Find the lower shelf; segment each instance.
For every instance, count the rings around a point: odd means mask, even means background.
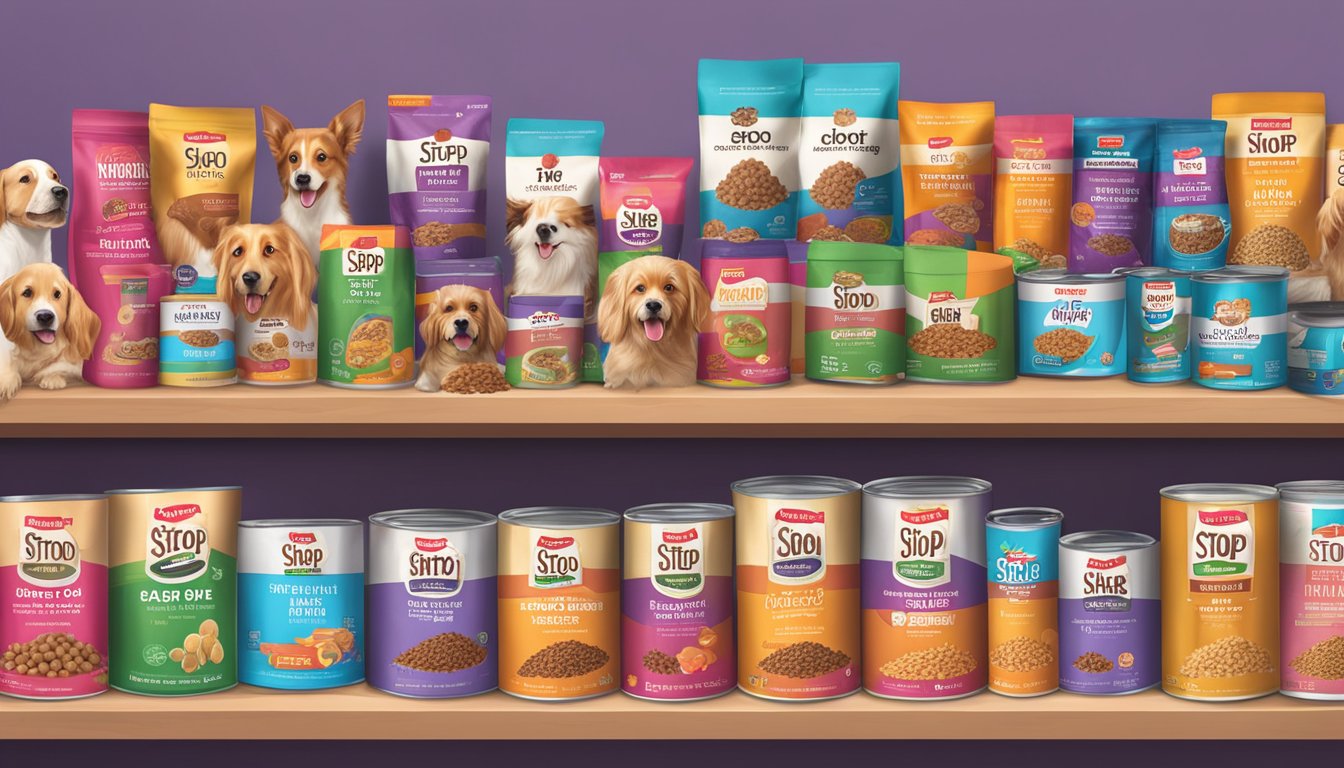
[[[681,704],[646,702],[618,694],[572,703],[527,702],[498,692],[465,699],[425,701],[394,697],[361,685],[333,691],[306,693],[275,692],[244,686],[226,692],[184,699],[152,698],[116,692],[81,700],[45,702],[0,698],[0,738],[158,740],[184,738],[286,740],[328,739],[339,740],[616,740],[806,740],[929,739],[933,740],[1222,739],[1304,740],[1340,738],[1344,702],[1305,701],[1276,695],[1246,702],[1207,704],[1179,700],[1156,691],[1120,697],[1089,697],[1060,693],[1032,699],[1012,699],[986,693],[955,701],[931,703],[885,701],[860,693],[843,699],[807,704],[767,702],[736,692],[714,700]]]

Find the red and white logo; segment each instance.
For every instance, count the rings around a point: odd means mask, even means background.
[[[930,149],[939,149],[948,147],[953,144],[953,139],[950,137],[935,137],[930,139],[929,139],[927,144]]]
[[[178,523],[202,513],[201,507],[197,504],[181,504],[160,508],[156,508],[153,514],[154,519],[164,522],[173,523]]]
[[[183,141],[190,143],[202,144],[223,142],[227,140],[226,135],[209,131],[196,131],[183,134]]]
[[[1259,117],[1251,119],[1251,126],[1252,130],[1261,131],[1292,131],[1293,117]]]
[[[1097,148],[1102,149],[1117,149],[1124,148],[1125,140],[1123,135],[1114,135],[1112,136],[1099,136],[1097,139]]]
[[[446,548],[448,543],[446,538],[441,538],[433,539],[429,538],[415,537],[415,544],[416,549],[423,552],[437,552]]]

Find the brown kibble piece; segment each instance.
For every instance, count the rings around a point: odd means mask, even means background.
[[[645,669],[658,674],[669,675],[681,673],[680,665],[675,657],[659,650],[654,649],[645,654],[642,661]]]
[[[456,394],[490,394],[510,390],[509,386],[496,363],[469,363],[456,368],[444,377],[442,384],[442,390]]]
[[[0,661],[0,669],[20,675],[54,678],[64,678],[76,673],[92,671],[101,664],[101,656],[93,645],[79,640],[73,634],[61,632],[43,633],[27,643],[14,642],[6,646]]]
[[[709,239],[723,238],[727,231],[726,225],[722,220],[716,219],[712,219],[704,223],[702,230],[702,237]]]
[[[1326,680],[1337,680],[1344,679],[1344,637],[1335,635],[1312,646],[1297,656],[1290,662],[1290,666],[1301,675]]]
[[[1206,214],[1183,214],[1173,219],[1169,229],[1169,244],[1173,251],[1184,254],[1203,254],[1212,250],[1222,242],[1225,236],[1225,228],[1220,218]]]
[[[788,200],[788,192],[784,185],[763,161],[755,158],[747,158],[734,165],[716,187],[716,198],[725,205],[742,210],[768,210]]]
[[[977,668],[977,664],[974,656],[950,643],[945,643],[939,646],[908,653],[886,663],[881,668],[881,673],[885,676],[900,680],[944,680],[968,674]]]
[[[754,241],[760,237],[757,231],[749,227],[738,227],[725,233],[723,237],[726,241],[736,243],[744,243]]]
[[[769,674],[774,674],[797,679],[810,679],[845,668],[850,662],[850,657],[844,653],[812,641],[806,641],[791,644],[774,651],[763,658],[758,665],[761,670]]]
[[[412,230],[412,245],[419,247],[429,247],[446,245],[462,237],[485,237],[485,225],[470,223],[448,223],[433,221],[421,225]]]
[[[979,215],[973,201],[966,203],[950,203],[938,206],[933,212],[933,217],[955,232],[966,234],[974,234],[978,232],[981,225]]]
[[[1061,358],[1062,362],[1066,364],[1074,362],[1085,355],[1092,345],[1094,338],[1070,328],[1056,328],[1036,336],[1033,342],[1033,347],[1038,353]]]
[[[1103,655],[1092,651],[1088,651],[1081,655],[1073,662],[1073,666],[1080,671],[1087,673],[1099,674],[1111,671],[1114,667],[1114,663],[1110,659]]]
[[[826,225],[817,229],[808,240],[811,241],[853,242],[843,229],[832,225]]]
[[[845,227],[845,235],[854,242],[880,244],[885,243],[890,235],[890,225],[886,220],[872,216],[865,216],[851,220]]]
[[[1023,636],[1016,636],[995,647],[990,654],[990,665],[1006,671],[1017,672],[1025,672],[1049,666],[1055,663],[1055,657],[1049,646],[1041,641]]]
[[[205,619],[199,626],[199,634],[204,635],[211,635],[217,638],[219,633],[219,627],[216,621],[212,619]]]
[[[1113,257],[1123,256],[1134,250],[1135,246],[1129,238],[1121,235],[1111,234],[1104,234],[1094,236],[1088,239],[1087,244],[1088,248],[1104,256]]]
[[[847,108],[839,108],[833,114],[833,121],[836,126],[841,127],[848,127],[854,125],[857,121],[857,115],[854,109]]]
[[[484,662],[488,653],[486,647],[459,633],[442,633],[426,639],[404,651],[394,659],[393,664],[420,671],[445,673],[458,671],[474,667]]]
[[[915,334],[907,341],[911,352],[929,357],[949,359],[976,358],[997,347],[997,339],[979,331],[967,329],[956,323],[939,323],[926,327]]]
[[[1240,239],[1227,260],[1229,264],[1280,266],[1295,271],[1307,268],[1310,263],[1310,255],[1305,245],[1295,232],[1287,227],[1264,224],[1256,227]]]
[[[1192,678],[1219,678],[1272,672],[1274,668],[1269,654],[1249,639],[1235,635],[1229,635],[1197,648],[1189,654],[1181,665],[1180,674]]]
[[[730,115],[730,120],[732,124],[742,127],[749,127],[754,125],[758,122],[759,116],[758,109],[754,107],[742,106],[734,110]]]
[[[862,170],[850,162],[841,161],[832,164],[821,172],[809,191],[812,200],[824,208],[834,210],[848,209],[853,206],[855,199],[855,186],[868,177]]]
[[[552,644],[535,653],[524,662],[517,672],[520,677],[563,678],[577,677],[599,670],[611,660],[609,654],[599,647],[573,640],[568,640]]]

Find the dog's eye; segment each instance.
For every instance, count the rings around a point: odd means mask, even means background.
[[[444,312],[451,312],[455,311],[455,306],[452,304],[447,304],[444,308]]]
[[[241,246],[234,249],[232,253],[233,257],[240,257],[244,254],[244,250]]]
[[[663,286],[663,291],[667,293],[671,293],[675,291],[675,286],[670,283]]]
[[[290,154],[288,159],[291,164],[295,164],[299,163],[299,158],[297,154]]]
[[[24,184],[28,184],[30,181],[30,176],[24,175],[19,178],[19,183]]]
[[[637,284],[635,287],[635,293],[645,293],[647,289],[645,285],[641,284]]]
[[[21,295],[25,298],[33,298],[34,293],[31,287],[26,287],[23,291]]]
[[[62,298],[62,292],[58,289],[56,289],[53,294],[53,298],[58,299]]]
[[[266,255],[270,255],[274,254],[276,250],[274,246],[268,243],[264,248],[264,252]]]
[[[474,303],[469,305],[469,312],[475,313],[479,311],[479,305]]]
[[[319,163],[326,162],[328,158],[327,154],[323,152],[317,152],[316,158]]]

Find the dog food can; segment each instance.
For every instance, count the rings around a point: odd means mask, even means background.
[[[419,698],[444,698],[468,696],[494,690],[498,682],[496,565],[498,548],[496,517],[483,512],[445,509],[411,509],[382,512],[369,517],[367,679],[371,686],[393,694]]]
[[[1014,263],[1011,257],[938,246],[905,246],[907,357],[907,376],[911,381],[978,383],[1010,381],[1016,377]]]
[[[415,315],[414,323],[416,328],[415,357],[419,361],[425,350],[425,342],[419,331],[420,326],[428,315],[430,306],[438,289],[450,285],[465,285],[478,288],[489,293],[499,309],[505,306],[501,263],[497,257],[473,259],[444,259],[416,262]]]
[[[1287,268],[1233,266],[1192,275],[1192,348],[1196,382],[1209,388],[1232,390],[1260,390],[1281,386],[1287,381]]]
[[[787,384],[790,379],[791,291],[787,250],[782,241],[759,240],[743,243],[708,240],[703,245],[701,273],[711,298],[708,328],[699,334],[698,379],[703,384],[724,387],[766,387]]]
[[[1279,690],[1279,531],[1278,490],[1265,485],[1193,484],[1167,487],[1161,490],[1162,654],[1163,690],[1176,697],[1206,701],[1225,701],[1256,698]]]
[[[1161,267],[1144,267],[1121,270],[1126,279],[1126,324],[1128,351],[1128,379],[1135,382],[1157,384],[1189,381],[1191,375],[1190,340],[1191,285],[1189,273]]]
[[[239,486],[166,490],[109,490],[109,602],[112,687],[132,693],[162,696],[176,696],[216,692],[237,684],[236,547],[242,492]]]
[[[806,375],[813,380],[874,384],[891,384],[905,377],[905,301],[903,251],[895,247],[868,244],[816,242],[808,248],[805,318]]]
[[[1125,276],[1116,274],[1070,273],[1062,268],[1028,272],[1018,275],[1019,371],[1022,375],[1089,377],[1106,377],[1124,374],[1126,367]]]
[[[1060,591],[1059,612],[1060,686],[1063,690],[1084,694],[1129,694],[1157,686],[1160,678],[1160,596],[1159,563],[1156,540],[1146,534],[1105,530],[1074,533],[1061,537],[1059,551]]]
[[[64,495],[60,496],[13,496],[0,498],[0,653],[0,693],[31,699],[60,699],[86,697],[104,692],[108,689],[107,522],[107,497],[100,495]]]
[[[359,520],[284,519],[240,522],[238,533],[238,640],[240,681],[251,685],[287,690],[311,690],[349,685],[364,680],[364,555],[362,524]]]
[[[652,700],[683,701],[711,698],[728,693],[737,686],[734,626],[733,549],[734,509],[722,504],[653,504],[632,508],[624,514],[624,579],[622,587],[622,688],[629,695]]]
[[[863,487],[862,578],[863,687],[871,694],[888,698],[920,700],[961,698],[986,688],[986,613],[987,587],[983,522],[990,507],[991,483],[970,477],[916,476],[874,480]]]
[[[1282,692],[1291,697],[1344,700],[1344,481],[1298,481],[1280,484],[1280,572]]]
[[[236,327],[238,379],[246,384],[279,386],[309,383],[316,381],[318,330],[315,311],[309,316],[301,329],[294,319],[282,317],[260,317],[253,321],[239,316]]]
[[[573,387],[579,383],[584,341],[584,301],[582,296],[515,296],[510,297],[506,314],[507,334],[505,342],[505,377],[510,385],[518,388],[553,389]]]
[[[1059,540],[1063,514],[1057,510],[1045,508],[1010,508],[993,511],[986,516],[986,548],[988,567],[988,608],[989,690],[1006,696],[1027,697],[1051,693],[1059,688],[1058,583]]]
[[[1344,395],[1344,303],[1321,302],[1294,306],[1290,316],[1290,336],[1288,344],[1288,384],[1293,390],[1316,395]]]
[[[500,514],[500,668],[500,689],[514,696],[545,701],[584,699],[617,691],[620,662],[620,569],[619,516],[607,510],[569,507],[534,507],[509,510]]]
[[[227,303],[208,295],[166,295],[160,301],[159,384],[168,386],[208,387],[232,384],[237,380],[235,349],[235,323],[234,316]]]
[[[859,663],[860,638],[859,547],[861,504],[861,484],[845,479],[820,476],[769,476],[738,481],[731,486],[737,515],[736,548],[738,622],[738,687],[751,695],[771,699],[801,701],[835,698],[852,694],[861,687]]]
[[[321,239],[319,295],[318,379],[331,385],[359,389],[385,389],[411,385],[414,374],[414,261],[408,232],[404,227],[384,226],[324,225]]]

